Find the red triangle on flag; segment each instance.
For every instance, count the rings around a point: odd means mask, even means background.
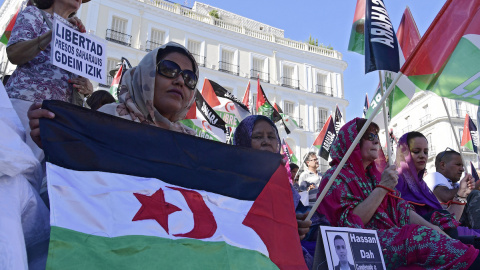
[[[461,145],[461,146],[465,146],[468,142],[472,141],[471,135],[470,131],[469,126],[470,119],[468,114],[467,113],[465,118],[463,132],[462,136]]]
[[[250,87],[250,81],[249,81],[247,86],[246,91],[243,98],[242,103],[249,109],[250,109],[249,104]]]
[[[259,107],[260,107],[266,102],[265,99],[265,95],[262,88],[260,84],[260,80],[258,78],[257,80],[257,101],[256,108],[257,112],[259,111]]]
[[[112,86],[120,84],[121,78],[122,78],[123,70],[123,62],[119,69],[115,75],[115,77],[113,78],[111,86]]]
[[[213,108],[217,106],[221,105],[221,104],[210,82],[207,78],[205,78],[202,90],[202,95],[207,103]]]
[[[184,118],[187,119],[197,119],[196,114],[196,103],[195,101],[187,113],[186,117]]]
[[[397,31],[397,39],[405,59],[409,59],[408,58],[420,40],[421,37],[416,24],[414,20],[410,10],[408,6],[407,6],[402,17],[400,25]]]

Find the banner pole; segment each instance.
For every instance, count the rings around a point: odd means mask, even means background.
[[[386,110],[386,106],[385,101],[382,105],[383,111],[384,124],[385,128],[386,141],[387,145],[388,165],[390,165],[392,164],[391,160],[392,158],[392,151],[391,142],[389,137],[388,128],[388,118]],[[379,69],[379,79],[381,92],[383,98],[384,93],[383,82],[381,72]]]
[[[369,118],[362,128],[350,147],[345,155],[342,159],[319,196],[316,201],[305,220],[307,221],[310,220],[313,215],[326,194],[333,183],[333,182],[338,175],[351,154],[358,143],[378,112],[382,106],[376,106]],[[379,102],[382,105],[393,90],[396,84],[402,75],[402,72],[398,72],[397,75]]]
[[[465,169],[468,168],[468,165],[461,149],[461,146],[457,135],[454,128],[449,111],[446,104],[444,97],[442,97],[442,101],[446,112],[448,117],[449,122],[458,148],[461,156],[462,158],[463,163],[465,167]]]

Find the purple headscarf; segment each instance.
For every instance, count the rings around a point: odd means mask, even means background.
[[[401,193],[401,197],[407,201],[419,204],[425,204],[422,206],[413,204],[417,213],[423,215],[434,210],[441,210],[442,207],[438,200],[423,180],[425,169],[417,173],[407,141],[408,132],[400,138],[397,149],[397,156],[396,158],[397,170],[399,174],[398,183],[396,187]]]

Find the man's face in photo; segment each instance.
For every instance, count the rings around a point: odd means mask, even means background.
[[[346,248],[345,241],[341,239],[336,239],[334,242],[335,249],[340,262],[346,262],[347,260],[347,252]]]

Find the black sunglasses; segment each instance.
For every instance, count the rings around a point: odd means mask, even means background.
[[[362,138],[366,140],[373,141],[376,139],[380,139],[379,138],[378,134],[376,134],[372,132],[373,133],[364,134],[364,136]]]
[[[176,78],[181,74],[183,78],[185,84],[189,89],[194,90],[198,81],[198,79],[194,72],[190,70],[181,70],[180,66],[176,63],[172,61],[168,60],[161,60],[157,65],[157,70],[158,74],[164,76],[168,78]]]
[[[443,152],[439,158],[439,162],[441,162],[443,157],[444,157],[447,152],[457,152],[449,147],[446,147],[446,148]]]

